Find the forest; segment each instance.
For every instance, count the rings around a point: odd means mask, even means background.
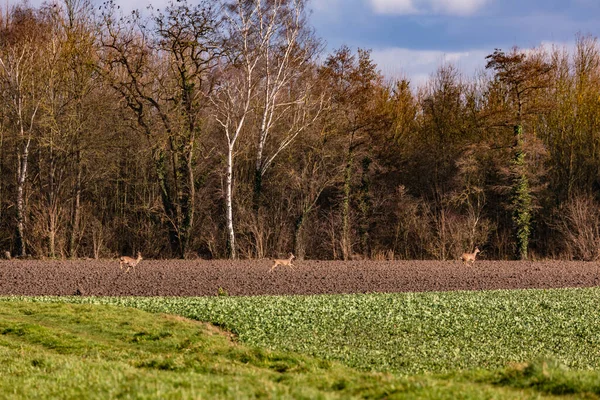
[[[372,59],[370,50],[341,47],[328,53],[324,42],[310,25],[308,0],[222,0],[176,1],[164,8],[125,13],[109,1],[98,7],[85,0],[62,0],[35,8],[24,2],[4,9],[0,17],[0,248],[7,257],[61,258],[107,258],[140,252],[147,258],[259,258],[285,256],[292,251],[298,259],[423,259],[452,260],[478,246],[484,259],[520,260],[553,259],[596,260],[600,258],[600,48],[596,36],[575,34],[572,47],[490,49],[481,72],[465,77],[453,63],[441,64],[423,85],[384,77]]]

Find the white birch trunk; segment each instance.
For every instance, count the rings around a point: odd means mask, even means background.
[[[228,233],[228,237],[229,257],[232,259],[236,259],[237,257],[234,226],[233,223],[233,161],[233,147],[230,143],[228,147],[226,181],[226,222]]]

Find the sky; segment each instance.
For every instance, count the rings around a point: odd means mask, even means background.
[[[372,58],[385,76],[391,79],[409,79],[414,87],[421,85],[444,63],[453,63],[467,79],[485,67],[485,57],[496,49],[509,50],[514,46],[524,49],[542,46],[556,46],[572,48],[578,34],[600,37],[600,0],[308,0],[311,11],[309,21],[325,45],[325,56],[345,44],[354,50],[358,48],[370,49]],[[149,1],[157,8],[162,8],[169,0],[114,0],[125,10],[136,8],[144,9]],[[43,0],[28,0],[31,5],[38,6]],[[18,0],[3,0],[13,4]],[[103,0],[92,0],[100,4]]]
[[[384,75],[394,78],[409,78],[414,85],[423,84],[444,63],[453,63],[467,79],[485,68],[485,56],[491,54],[496,49],[509,50],[514,46],[524,49],[542,46],[555,46],[572,48],[578,34],[598,37],[600,33],[600,0],[313,0],[311,20],[317,34],[327,42],[327,49],[331,51],[345,44],[354,49],[358,47],[372,50],[372,57]]]

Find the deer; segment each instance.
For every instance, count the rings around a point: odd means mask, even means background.
[[[125,272],[128,272],[130,268],[134,268],[135,270],[135,266],[142,260],[142,256],[140,252],[137,253],[137,257],[136,259],[130,258],[132,257],[124,256],[120,257],[120,266],[121,270],[125,264],[127,268]]]
[[[472,265],[474,263],[477,255],[480,251],[477,246],[475,248],[473,253],[463,253],[461,257],[461,261],[462,260],[464,264],[466,264],[470,261]]]
[[[292,261],[295,257],[293,253],[290,253],[290,255],[288,259],[274,259],[272,260],[274,263],[269,272],[271,272],[279,265],[284,266],[288,266],[294,269],[294,266],[292,265]]]

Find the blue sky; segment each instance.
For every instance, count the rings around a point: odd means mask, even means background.
[[[310,20],[318,36],[325,41],[327,54],[344,44],[354,49],[359,47],[372,50],[372,57],[384,75],[391,78],[409,78],[415,86],[423,83],[444,62],[454,63],[467,78],[485,66],[485,56],[493,52],[496,47],[507,50],[515,46],[525,49],[543,45],[572,47],[578,33],[600,36],[600,0],[310,0],[309,6],[312,10]],[[136,8],[144,9],[149,1],[156,7],[162,8],[169,0],[115,0],[125,10]],[[42,0],[29,0],[31,5],[38,6]],[[99,5],[103,0],[92,0]],[[4,0],[11,4],[16,0]]]
[[[600,36],[600,0],[312,0],[312,22],[318,35],[326,41],[328,52],[345,44],[353,48],[360,47],[372,50],[372,56],[384,74],[391,77],[407,77],[417,84],[422,84],[443,62],[453,62],[467,78],[485,66],[485,56],[493,52],[496,47],[507,50],[515,46],[525,49],[542,45],[549,46],[572,47],[578,33]]]

